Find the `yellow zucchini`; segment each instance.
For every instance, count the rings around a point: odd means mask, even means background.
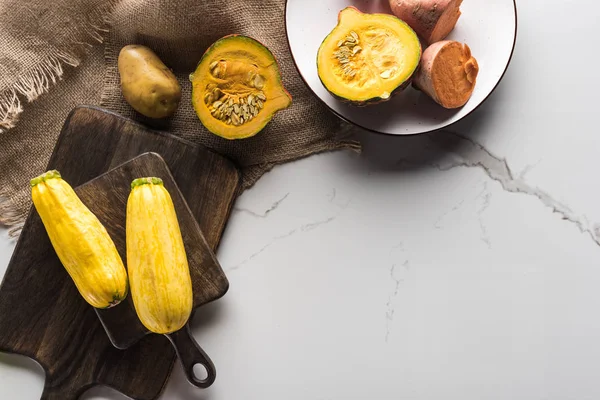
[[[122,260],[111,238],[105,228],[95,215],[86,207],[68,183],[62,179],[59,171],[51,170],[31,180],[32,200],[55,250],[62,264],[74,282],[80,294],[93,307],[102,309],[117,305],[128,295],[128,277]]]
[[[193,295],[191,278],[185,249],[172,199],[160,178],[148,177],[136,179],[132,183],[127,205],[126,230],[127,259],[129,279],[133,300],[137,315],[144,326],[151,332],[162,334],[168,334],[179,330],[186,324],[191,314],[193,303]]]

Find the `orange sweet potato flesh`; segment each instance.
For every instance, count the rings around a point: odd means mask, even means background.
[[[463,0],[389,0],[392,11],[397,17],[403,20],[425,41],[429,44],[445,39],[454,28],[461,14],[460,7]]]
[[[423,54],[420,67],[414,77],[413,84],[416,88],[424,92],[440,105],[449,109],[459,108],[465,105],[471,96],[475,87],[479,68],[477,61],[472,55],[468,45],[454,41],[439,41],[428,47]]]

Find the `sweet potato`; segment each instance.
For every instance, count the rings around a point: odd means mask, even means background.
[[[420,66],[413,80],[413,86],[422,91],[443,107],[450,109],[462,107],[470,98],[474,90],[479,69],[476,59],[471,55],[471,51],[468,45],[454,41],[440,41],[429,46],[423,53]]]
[[[425,41],[429,44],[445,39],[454,28],[461,14],[460,7],[462,0],[390,0],[390,5],[393,13],[399,18],[403,20]]]

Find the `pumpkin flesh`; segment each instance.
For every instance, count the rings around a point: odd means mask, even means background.
[[[196,112],[202,123],[209,131],[227,139],[241,139],[255,135],[263,129],[277,111],[287,108],[291,103],[291,97],[282,84],[278,65],[272,53],[264,46],[252,38],[240,35],[231,35],[218,40],[207,50],[196,69],[190,76],[192,84],[192,102]]]
[[[338,24],[325,39],[320,46],[317,58],[317,66],[319,77],[328,91],[338,98],[355,103],[368,103],[374,101],[388,100],[395,92],[406,87],[418,66],[421,55],[421,45],[416,34],[406,23],[394,16],[386,14],[371,14],[363,13],[353,7],[347,7],[339,13]]]

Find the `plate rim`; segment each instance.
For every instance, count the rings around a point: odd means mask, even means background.
[[[441,127],[426,131],[415,133],[392,133],[379,131],[365,127],[348,119],[332,108],[314,91],[302,73],[295,58],[290,41],[288,29],[288,5],[291,0],[286,0],[284,8],[284,24],[286,39],[293,63],[300,77],[313,96],[326,106],[328,110],[342,120],[349,124],[371,133],[388,136],[413,136],[434,133],[448,128],[461,121],[473,113],[482,106],[495,91],[500,84],[507,72],[513,58],[516,46],[518,34],[518,13],[516,0],[512,0],[514,9],[514,16],[515,26],[513,43],[509,57],[502,73],[500,77],[490,92],[485,96],[481,102],[470,111],[460,118]]]

